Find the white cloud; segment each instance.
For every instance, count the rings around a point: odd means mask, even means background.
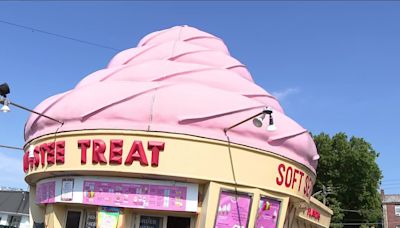
[[[21,188],[25,190],[27,189],[27,185],[24,180],[25,175],[23,171],[23,167],[22,152],[20,158],[13,157],[7,154],[8,151],[4,150],[0,150],[0,186],[7,187],[12,187]],[[14,152],[9,152],[12,153]]]
[[[301,91],[297,88],[286,88],[286,89],[279,91],[272,92],[272,95],[276,97],[277,99],[282,101],[283,100],[289,96],[300,92]]]

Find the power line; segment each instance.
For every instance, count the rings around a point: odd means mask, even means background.
[[[400,181],[400,178],[383,178],[382,182],[383,181]]]
[[[400,188],[400,186],[387,186],[389,187],[384,187],[383,190],[390,189],[395,189]]]
[[[5,148],[9,149],[20,150],[24,151],[24,149],[22,148],[12,146],[4,145],[0,145],[0,148]]]
[[[389,185],[396,184],[400,184],[400,181],[395,181],[397,182],[386,182],[380,184],[382,185]]]
[[[400,184],[400,183],[391,183],[387,184],[383,184],[380,186],[384,188],[386,186],[399,186]]]
[[[21,28],[27,30],[33,31],[60,38],[66,39],[77,42],[89,45],[94,46],[105,49],[107,49],[115,51],[121,51],[121,50],[108,46],[92,42],[76,38],[71,37],[56,33],[50,32],[43,30],[24,25],[18,24],[0,19],[0,23],[6,24],[12,26]]]

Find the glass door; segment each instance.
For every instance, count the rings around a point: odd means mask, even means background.
[[[140,215],[140,219],[139,217],[137,224],[138,223],[136,227],[141,228],[163,228],[164,226],[165,217],[163,216],[144,215]]]
[[[82,211],[67,210],[67,216],[65,228],[79,228],[80,226],[81,217]]]

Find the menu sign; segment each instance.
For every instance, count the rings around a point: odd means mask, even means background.
[[[134,208],[138,208],[162,210],[185,211],[186,207],[187,187],[149,184],[124,183],[93,181],[84,181],[83,186],[84,192],[83,203],[93,205],[110,206]]]
[[[96,228],[96,224],[97,216],[95,211],[89,211],[91,212],[87,212],[86,217],[86,219],[85,228]]]
[[[66,201],[71,201],[73,198],[73,193],[74,179],[70,178],[64,178],[66,179],[62,179],[62,185],[61,200]]]
[[[255,224],[255,228],[276,228],[278,220],[281,202],[275,199],[273,199],[266,197],[261,197],[258,208],[256,220]]]
[[[141,216],[140,219],[140,228],[161,228],[162,224],[162,217],[148,216]]]
[[[40,204],[50,203],[54,203],[55,201],[55,181],[51,181],[49,182],[43,183],[39,183],[36,188],[36,203],[42,203]]]
[[[221,191],[220,196],[217,215],[215,224],[214,228],[245,228],[247,227],[251,203],[252,199],[251,195],[245,193],[241,193],[229,191]]]

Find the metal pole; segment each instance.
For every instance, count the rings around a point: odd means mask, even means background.
[[[224,131],[225,133],[229,131],[231,129],[235,127],[244,123],[245,122],[249,121],[249,120],[254,118],[264,113],[264,111],[261,112],[256,114],[240,122],[229,127],[224,129]]]
[[[263,110],[263,111],[256,114],[240,122],[229,127],[224,129],[224,131],[225,133],[229,131],[231,129],[248,121],[251,119],[252,119],[262,114],[270,114],[268,115],[272,114],[272,110],[266,109]]]
[[[61,124],[65,124],[63,122],[55,119],[44,114],[39,113],[35,111],[22,106],[12,102],[10,102],[10,104],[22,109],[23,109],[30,112],[34,113],[38,115],[49,119],[59,123]]]
[[[35,111],[20,105],[10,101],[9,104],[27,111],[38,115],[46,118],[59,123],[63,125],[64,124],[63,122],[53,118],[41,113]],[[0,99],[0,103],[4,105],[5,100],[6,99],[2,98]]]
[[[5,148],[9,149],[20,150],[25,151],[21,148],[12,146],[3,145],[0,145],[1,148]]]

